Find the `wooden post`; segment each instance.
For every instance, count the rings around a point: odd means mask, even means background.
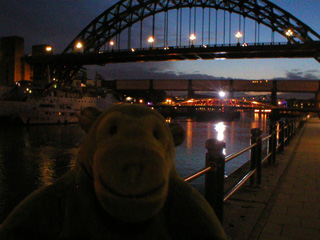
[[[250,178],[250,185],[252,186],[256,184],[256,185],[260,186],[261,184],[261,180],[262,170],[261,172],[262,164],[262,155],[261,157],[262,151],[262,137],[261,139],[262,130],[258,128],[253,128],[255,129],[251,129],[251,145],[256,143],[257,145],[252,149],[251,150],[251,159],[250,170],[252,170],[256,169],[256,174]]]
[[[225,142],[214,139],[208,139],[205,144],[208,151],[206,155],[206,167],[212,166],[212,170],[205,174],[205,197],[209,203],[213,208],[219,220],[223,223],[223,210],[224,188],[225,162],[225,156],[223,150],[225,147]]]

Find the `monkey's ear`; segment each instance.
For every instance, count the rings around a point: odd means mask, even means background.
[[[175,146],[177,146],[183,143],[183,142],[185,138],[185,132],[181,125],[177,123],[169,123],[169,127],[171,131],[173,138]]]
[[[79,117],[79,124],[81,127],[85,132],[89,132],[90,129],[93,123],[98,117],[101,113],[102,112],[97,109],[92,107],[87,107],[80,112]]]

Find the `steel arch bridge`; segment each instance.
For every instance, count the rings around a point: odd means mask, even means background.
[[[65,49],[62,54],[49,59],[33,58],[35,62],[50,64],[54,66],[54,74],[60,83],[71,79],[83,65],[124,62],[183,60],[233,58],[308,57],[314,57],[320,64],[320,35],[304,23],[283,9],[268,0],[120,0],[97,17],[76,36]],[[246,29],[250,27],[255,42],[245,48],[235,48],[236,44],[231,44],[231,38],[235,31],[242,31],[243,44],[247,44],[245,38],[247,34]],[[159,48],[151,48],[143,48],[143,44],[149,44],[142,40],[146,34],[154,38],[160,32],[159,28],[163,29],[159,38],[163,39],[163,45]],[[260,42],[260,25],[271,31],[271,43],[265,44]],[[192,34],[199,33],[197,41],[201,40],[201,44],[193,48],[193,41],[188,37]],[[287,42],[275,46],[274,39],[275,33]],[[131,52],[134,43],[142,51]],[[249,20],[256,25],[251,27],[246,25]],[[222,38],[224,42],[218,44],[218,37]],[[218,17],[218,10],[224,13]],[[226,37],[230,37],[227,45]],[[159,24],[160,17],[163,21]],[[237,43],[240,44],[240,37]],[[121,49],[124,44],[128,44]]]
[[[273,33],[276,32],[285,37],[292,43],[301,42],[320,41],[320,35],[313,30],[307,25],[286,11],[271,2],[267,0],[121,0],[112,6],[95,19],[76,36],[72,42],[68,45],[64,51],[66,53],[74,51],[76,43],[80,40],[83,44],[83,52],[99,52],[102,47],[126,29],[128,29],[128,35],[131,34],[130,30],[131,26],[140,21],[142,26],[143,20],[149,17],[153,17],[153,24],[152,35],[154,36],[155,27],[154,16],[162,12],[167,14],[169,10],[175,9],[178,11],[184,8],[199,8],[209,8],[217,10],[224,10],[230,13],[235,13],[244,18],[250,18],[258,23],[266,26],[271,29]],[[288,33],[289,28],[292,32]],[[168,20],[165,24],[168,24]],[[166,39],[168,36],[164,36]]]

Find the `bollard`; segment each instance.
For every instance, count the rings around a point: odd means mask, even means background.
[[[256,143],[257,145],[252,149],[251,150],[251,155],[250,170],[252,170],[256,169],[256,173],[250,178],[250,185],[253,186],[256,184],[258,186],[262,185],[261,184],[262,156],[261,158],[262,150],[262,137],[261,139],[262,130],[258,128],[255,128],[251,129],[251,145]]]
[[[206,173],[205,178],[205,197],[209,203],[213,208],[217,216],[221,223],[223,222],[223,211],[224,189],[225,162],[225,156],[223,150],[225,147],[225,142],[214,139],[208,139],[205,144],[208,151],[206,155],[206,167],[212,166],[212,170]]]
[[[284,152],[285,137],[285,133],[284,122],[282,121],[279,122],[280,127],[278,128],[280,128],[279,137],[279,146],[280,144],[278,151],[279,152]]]

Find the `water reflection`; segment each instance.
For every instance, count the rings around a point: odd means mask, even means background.
[[[76,125],[62,125],[60,126],[34,126],[29,128],[23,127],[12,127],[0,128],[0,220],[0,224],[8,214],[26,195],[42,186],[47,185],[52,183],[74,165],[79,144],[85,133]]]
[[[41,184],[42,185],[48,185],[53,183],[54,182],[55,172],[55,164],[53,160],[45,156],[47,155],[43,153],[41,153],[42,157],[42,161],[40,161],[39,166],[39,181]]]
[[[216,124],[215,125],[215,130],[217,131],[217,135],[216,139],[220,141],[223,141],[224,139],[224,131],[225,133],[226,125],[223,123],[225,122],[220,122]]]
[[[190,121],[187,121],[186,132],[186,143],[187,149],[191,149],[193,144],[192,145],[193,137],[193,123],[190,119]]]

